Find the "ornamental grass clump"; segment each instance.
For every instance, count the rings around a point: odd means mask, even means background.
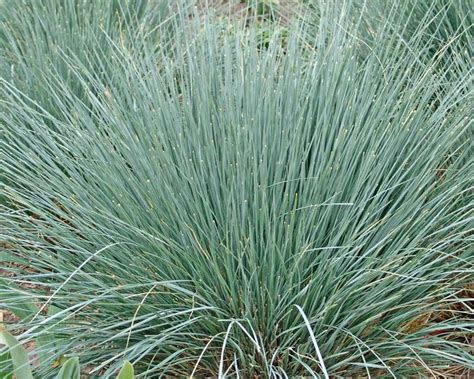
[[[36,341],[36,353],[45,358],[33,367],[38,377],[49,377],[57,371],[54,362],[64,356],[78,356],[82,365],[101,377],[115,376],[125,359],[134,365],[136,377],[181,376],[289,377],[302,375],[320,377],[437,375],[451,369],[474,369],[468,341],[473,324],[469,308],[461,294],[472,279],[472,160],[460,138],[472,124],[468,104],[471,73],[467,60],[453,83],[444,81],[438,58],[417,59],[423,39],[414,37],[409,43],[383,28],[376,36],[371,51],[360,60],[358,34],[346,32],[352,21],[345,9],[321,13],[321,28],[310,45],[304,37],[306,25],[294,25],[283,40],[277,28],[264,47],[254,26],[226,28],[207,19],[179,15],[172,21],[173,49],[163,49],[140,41],[140,54],[105,37],[90,50],[97,62],[108,62],[100,76],[81,57],[63,50],[56,58],[68,73],[67,79],[47,64],[40,71],[46,79],[38,90],[48,99],[47,105],[5,76],[0,79],[0,153],[3,203],[0,210],[1,259],[11,277],[0,282],[0,299],[11,311],[23,316],[14,327],[21,342]]]
[[[87,96],[82,96],[82,88],[77,82],[61,55],[72,56],[97,78],[111,76],[113,68],[108,64],[111,55],[108,51],[118,44],[122,48],[137,54],[141,52],[144,44],[159,46],[165,37],[170,38],[170,28],[165,29],[163,25],[171,15],[166,1],[162,0],[61,0],[5,0],[5,4],[0,3],[0,74],[14,84],[17,88],[27,92],[30,97],[51,112],[55,111],[55,104],[45,92],[45,86],[49,79],[47,73],[61,78],[71,91],[85,101]]]

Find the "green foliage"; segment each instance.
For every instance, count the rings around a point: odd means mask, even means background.
[[[244,0],[248,8],[256,13],[256,15],[262,18],[275,19],[277,14],[278,10],[277,8],[279,4],[279,0]]]
[[[71,358],[66,361],[62,366],[56,378],[59,379],[80,379],[80,367],[79,360],[76,356],[75,358]],[[125,361],[116,379],[134,379],[134,371],[133,366],[129,361]]]
[[[17,339],[6,330],[3,325],[0,324],[0,345],[5,345],[8,349],[4,354],[0,356],[0,366],[1,370],[11,359],[14,368],[13,372],[16,378],[27,379],[33,379],[31,368],[26,350]],[[56,377],[58,379],[79,379],[81,374],[79,360],[76,356],[65,361]],[[117,379],[134,379],[134,370],[133,366],[130,362],[125,361],[117,376]],[[11,374],[0,371],[2,378],[11,378]]]
[[[408,40],[403,33],[412,19],[399,20],[397,12],[358,19],[351,3],[339,9],[331,4],[314,10],[318,25],[296,22],[282,40],[280,27],[268,23],[263,47],[259,23],[226,31],[212,22],[180,11],[159,27],[173,37],[162,46],[135,37],[150,21],[126,27],[127,43],[118,44],[115,26],[94,41],[95,21],[79,16],[77,38],[86,55],[74,52],[75,44],[67,32],[61,54],[51,54],[44,39],[61,40],[64,31],[51,20],[46,33],[30,33],[43,10],[35,8],[11,28],[6,25],[2,53],[8,60],[0,77],[0,162],[1,194],[9,201],[0,208],[1,236],[7,246],[1,253],[14,278],[0,282],[0,296],[9,308],[26,313],[20,323],[29,339],[50,338],[55,342],[41,349],[55,357],[79,355],[80,361],[106,377],[117,374],[126,358],[142,376],[339,376],[406,377],[422,373],[437,374],[448,367],[473,368],[467,337],[474,325],[467,312],[452,305],[462,301],[459,294],[472,279],[472,158],[463,139],[472,124],[467,100],[472,81],[470,63],[464,55],[457,58],[455,75],[446,80],[449,67],[425,48],[437,43],[439,35],[416,28]],[[18,48],[14,34],[27,35],[37,52],[31,55]],[[56,374],[51,364],[42,363],[35,370],[40,378]],[[375,18],[381,20],[376,32],[363,41]],[[439,320],[435,316],[448,309],[452,317]],[[41,305],[28,315],[32,298]],[[119,375],[131,373],[128,364]],[[113,18],[107,6],[104,15]]]
[[[66,361],[62,366],[56,378],[57,379],[80,379],[80,369],[79,360],[76,356],[75,358],[71,358]]]
[[[5,329],[4,325],[0,324],[0,346],[4,345],[8,348],[8,352],[6,352],[0,355],[0,373],[4,375],[4,368],[6,363],[11,359],[14,368],[13,372],[16,378],[27,379],[33,379],[32,372],[28,362],[28,355],[24,347],[18,342],[16,338],[12,335]],[[5,374],[7,375],[1,377],[11,377],[10,374]]]
[[[133,366],[130,362],[126,361],[123,365],[117,377],[117,379],[134,379],[134,370]]]

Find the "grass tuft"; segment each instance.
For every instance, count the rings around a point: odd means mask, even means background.
[[[472,141],[465,137],[472,126],[469,103],[472,78],[469,60],[459,57],[456,73],[446,80],[450,67],[436,54],[425,54],[426,41],[439,41],[438,35],[416,28],[408,42],[392,29],[403,21],[388,13],[370,42],[360,41],[366,26],[355,23],[350,5],[337,11],[330,5],[318,12],[318,31],[310,23],[294,20],[283,33],[280,25],[269,23],[264,45],[258,25],[237,20],[229,26],[195,14],[196,8],[181,7],[162,13],[133,13],[133,22],[122,22],[127,10],[113,8],[114,2],[45,1],[31,5],[15,26],[2,20],[0,96],[0,192],[4,200],[0,208],[0,259],[11,276],[0,283],[0,297],[9,309],[24,316],[14,326],[22,343],[41,340],[36,349],[44,358],[34,371],[41,378],[55,374],[54,362],[64,356],[78,356],[91,373],[105,377],[116,375],[125,359],[132,363],[137,376],[284,377],[307,375],[319,377],[439,375],[454,367],[473,369],[469,337],[474,325],[464,291],[472,280]],[[76,5],[80,11],[66,31],[64,25]],[[40,4],[69,8],[46,12]],[[163,30],[151,38],[144,30]],[[151,7],[157,2],[139,2]]]

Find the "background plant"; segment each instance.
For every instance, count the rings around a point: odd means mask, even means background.
[[[3,364],[8,359],[7,355],[10,356],[13,365],[15,377],[25,379],[33,379],[32,370],[29,363],[28,354],[26,350],[17,339],[6,330],[3,325],[0,325],[0,344],[5,346],[10,350],[0,357],[0,368],[4,369]],[[58,373],[55,379],[80,379],[80,367],[78,358],[70,358],[65,361]],[[134,369],[130,362],[125,361],[117,376],[117,379],[134,379]],[[12,378],[12,373],[0,371],[4,378]]]

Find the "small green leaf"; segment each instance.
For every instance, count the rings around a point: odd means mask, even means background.
[[[17,378],[22,379],[33,379],[31,368],[29,362],[28,355],[24,347],[20,344],[18,340],[5,329],[3,325],[0,324],[0,345],[6,345],[9,349],[9,353],[14,367],[14,371]]]
[[[76,357],[67,360],[62,367],[59,373],[58,374],[57,379],[80,379],[80,370],[79,359]]]
[[[46,364],[51,362],[51,358],[57,354],[57,342],[54,333],[44,332],[46,333],[39,333],[35,339],[36,345],[36,352],[38,353],[38,357],[41,363]],[[60,309],[53,305],[50,305],[48,309],[47,315],[48,317],[52,316],[60,311]],[[53,368],[55,363],[59,366],[61,362],[61,356],[53,362]]]
[[[134,370],[133,366],[130,362],[126,361],[125,361],[117,377],[117,379],[134,379]]]

